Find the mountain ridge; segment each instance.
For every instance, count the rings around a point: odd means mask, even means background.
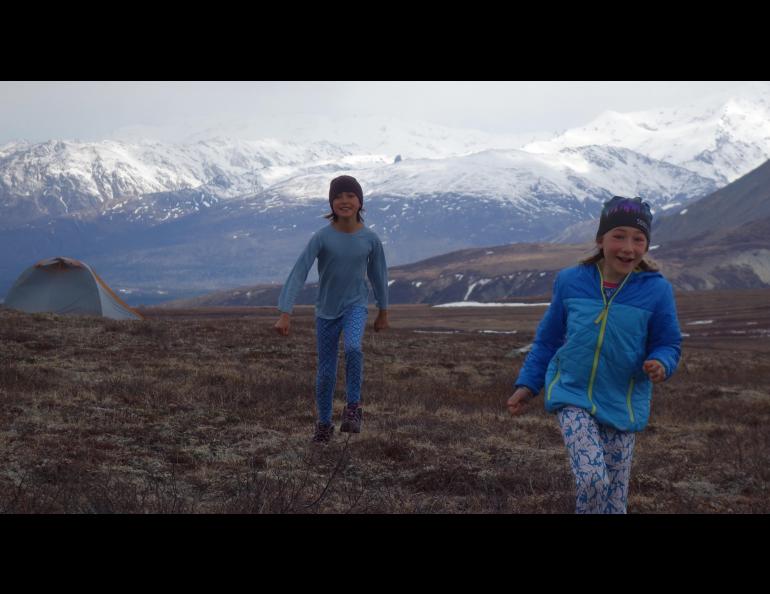
[[[723,187],[723,181],[751,164],[770,144],[755,114],[765,114],[767,93],[762,88],[739,98],[704,99],[701,106],[653,110],[642,119],[638,114],[606,114],[591,124],[545,141],[428,126],[400,124],[397,119],[358,118],[347,123],[321,122],[314,132],[305,120],[292,123],[287,132],[302,142],[264,137],[260,140],[226,137],[239,126],[177,145],[112,140],[99,143],[5,143],[0,151],[0,297],[29,263],[58,254],[86,260],[122,290],[180,295],[242,285],[244,281],[267,282],[282,280],[309,237],[324,223],[329,179],[343,172],[357,176],[364,186],[366,224],[380,236],[393,267],[459,249],[523,242],[587,240],[603,202],[613,195],[640,195],[650,202],[661,225],[654,239],[665,246],[678,238],[666,230],[676,216],[689,221],[701,201]],[[650,155],[670,145],[671,151],[662,155],[685,164],[694,159],[712,163],[700,173]],[[634,134],[616,134],[618,120],[634,126]],[[722,223],[741,223],[728,218],[740,210],[728,207]],[[539,144],[554,150],[525,151],[520,148]],[[678,145],[666,142],[672,134],[680,138]],[[745,214],[746,222],[764,210]],[[726,158],[714,160],[709,150]],[[563,141],[580,137],[581,144]],[[694,238],[703,231],[693,227]]]

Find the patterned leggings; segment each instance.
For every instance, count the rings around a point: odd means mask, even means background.
[[[576,480],[576,514],[622,514],[626,512],[628,489],[635,436],[634,432],[623,432],[598,423],[587,411],[573,406],[568,406],[556,412],[569,455],[571,467]]]
[[[319,421],[323,423],[330,423],[332,418],[333,398],[336,382],[337,372],[339,337],[343,332],[346,367],[347,404],[360,402],[363,373],[363,362],[362,341],[368,312],[366,307],[354,306],[347,309],[340,318],[330,319],[316,318],[318,365],[316,388],[316,397]]]

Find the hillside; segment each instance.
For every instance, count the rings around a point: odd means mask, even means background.
[[[770,216],[770,160],[739,179],[669,216],[663,216],[654,226],[655,243],[663,243],[688,239],[701,243],[711,242],[714,235],[738,228],[750,222]]]
[[[509,299],[513,297],[541,296],[549,293],[556,272],[591,253],[591,244],[574,245],[564,244],[513,244],[495,247],[460,250],[411,264],[389,268],[389,297],[392,304],[423,303],[433,304],[467,300],[489,302]],[[282,285],[278,284],[267,285],[263,284],[216,292],[199,297],[162,303],[160,307],[179,308],[225,306],[276,306]],[[308,283],[298,297],[296,304],[313,304],[318,284]]]
[[[561,269],[577,263],[594,251],[591,243],[578,244],[518,244],[461,250],[407,265],[389,268],[390,298],[392,304],[421,303],[435,304],[463,301],[493,302],[508,301],[549,294],[556,274]],[[710,241],[696,242],[685,241],[668,243],[650,252],[649,257],[658,264],[662,272],[678,290],[713,289],[745,289],[770,287],[770,216],[713,237]],[[178,308],[224,306],[276,306],[281,288],[280,284],[252,286],[217,292],[194,298],[163,303],[161,307]],[[310,282],[299,295],[296,304],[314,304],[317,285]]]

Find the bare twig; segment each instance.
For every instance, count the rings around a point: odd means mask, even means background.
[[[326,494],[333,480],[342,466],[347,454],[351,434],[348,434],[347,438],[346,438],[343,450],[327,482],[318,498],[314,502],[304,507],[307,509],[314,507],[322,501]]]

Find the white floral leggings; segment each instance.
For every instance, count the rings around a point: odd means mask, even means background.
[[[622,514],[626,512],[628,489],[635,436],[634,432],[623,432],[598,423],[587,411],[573,406],[568,406],[557,411],[557,416],[569,455],[570,463],[576,482],[576,514]]]

